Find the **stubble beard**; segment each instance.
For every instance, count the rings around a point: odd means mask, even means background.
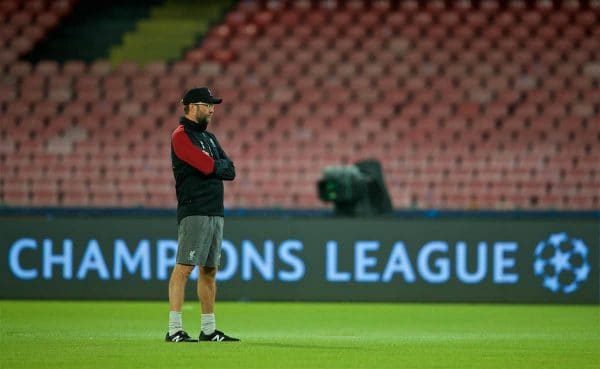
[[[211,119],[210,119],[208,115],[201,115],[197,117],[197,119],[198,123],[203,124],[209,124]]]

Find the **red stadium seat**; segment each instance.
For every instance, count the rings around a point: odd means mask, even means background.
[[[89,69],[90,74],[94,76],[104,76],[109,74],[112,70],[113,69],[111,65],[108,61],[104,60],[97,60],[92,63]]]
[[[45,12],[39,14],[36,19],[37,24],[38,24],[46,29],[49,29],[54,27],[58,24],[59,20],[59,15],[51,12]]]

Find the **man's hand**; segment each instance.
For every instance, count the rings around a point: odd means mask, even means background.
[[[233,162],[227,159],[219,159],[214,161],[214,174],[218,179],[225,180],[233,180],[236,174],[235,169]]]

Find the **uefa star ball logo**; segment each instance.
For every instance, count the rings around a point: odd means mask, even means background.
[[[551,234],[547,240],[539,242],[535,250],[535,260],[533,265],[534,273],[536,276],[542,279],[543,286],[554,293],[560,293],[569,294],[575,291],[587,280],[590,270],[590,266],[587,259],[588,253],[588,248],[581,239],[571,238],[564,232],[560,233]]]

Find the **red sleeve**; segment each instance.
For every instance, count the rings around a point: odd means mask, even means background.
[[[172,133],[172,143],[175,154],[178,158],[197,169],[204,174],[207,175],[212,173],[214,169],[214,159],[211,157],[202,150],[193,144],[191,140],[184,130],[182,125]]]

